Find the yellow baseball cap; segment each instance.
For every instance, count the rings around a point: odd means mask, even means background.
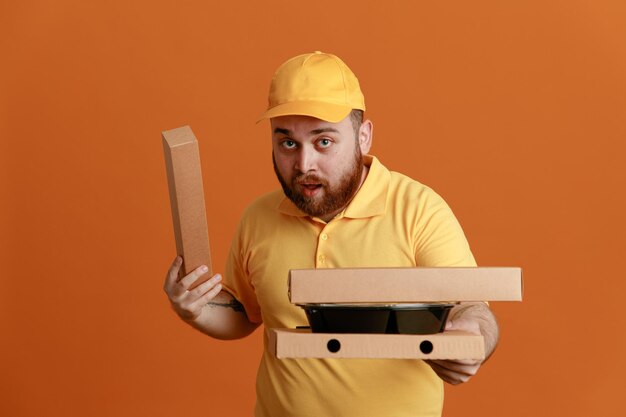
[[[275,117],[289,115],[303,115],[310,116],[333,123],[341,121],[354,109],[365,110],[364,97],[360,89],[358,79],[345,63],[337,56],[317,51],[313,53],[300,55],[289,59],[278,68],[273,77],[270,87],[268,108],[261,116],[259,121]]]

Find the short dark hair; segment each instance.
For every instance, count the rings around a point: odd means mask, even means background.
[[[363,117],[364,113],[362,110],[357,109],[353,109],[350,114],[350,118],[355,132],[355,136],[357,136],[358,138],[359,129],[363,121]]]

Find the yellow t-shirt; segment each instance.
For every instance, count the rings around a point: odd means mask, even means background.
[[[401,174],[388,171],[375,157],[367,155],[364,162],[370,167],[368,175],[360,190],[343,212],[328,223],[304,214],[278,190],[261,197],[250,205],[244,213],[233,241],[224,276],[224,287],[244,305],[250,321],[264,323],[264,350],[257,376],[257,400],[255,414],[259,417],[307,416],[360,417],[440,416],[443,404],[443,383],[427,364],[419,360],[375,359],[276,359],[267,349],[267,328],[292,328],[308,324],[304,310],[289,303],[287,287],[288,270],[305,268],[380,267],[447,266],[476,266],[475,261],[460,225],[444,200],[431,189]]]

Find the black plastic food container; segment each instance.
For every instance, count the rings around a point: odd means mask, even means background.
[[[447,303],[445,304],[304,304],[299,306],[305,310],[312,332],[317,333],[376,333],[399,334],[431,334],[443,332],[450,309],[455,305]]]

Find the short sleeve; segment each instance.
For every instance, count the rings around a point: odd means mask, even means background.
[[[472,267],[477,265],[461,226],[447,203],[434,191],[427,189],[425,195],[421,196],[418,208],[421,212],[417,218],[417,224],[414,230],[415,255],[417,266],[434,267]]]
[[[242,220],[233,239],[227,260],[222,284],[224,289],[232,295],[244,306],[248,319],[254,323],[259,323],[263,322],[254,287],[251,284],[247,270],[247,260],[245,240],[245,228],[244,221]]]

